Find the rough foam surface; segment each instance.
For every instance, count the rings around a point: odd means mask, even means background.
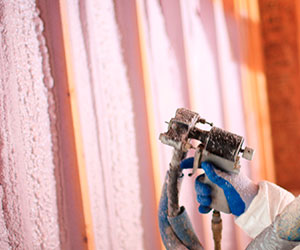
[[[135,139],[144,137],[147,132],[139,133],[135,126],[135,120],[146,120],[146,114],[133,111],[133,94],[135,90],[126,70],[130,65],[123,60],[124,53],[120,45],[120,33],[116,21],[115,6],[118,1],[78,0],[67,0],[67,13],[70,29],[73,62],[87,171],[95,238],[97,249],[153,249],[148,246],[158,241],[158,236],[148,230],[149,226],[144,224],[156,224],[148,209],[146,215],[150,218],[144,219],[145,198],[141,197],[143,189],[149,193],[154,191],[145,184],[139,174],[151,172],[146,169],[136,152],[145,145],[138,145]],[[55,105],[52,93],[53,83],[48,62],[48,52],[42,32],[43,26],[34,0],[0,1],[0,166],[0,249],[60,249],[56,186],[54,172],[59,165],[57,139]],[[199,8],[199,1],[194,0],[186,4],[154,0],[156,1],[141,1],[148,59],[157,135],[167,129],[163,122],[169,120],[180,106],[189,106],[189,96],[186,83],[190,82],[195,93],[195,109],[211,121],[221,124],[223,113],[221,95],[217,69],[217,65],[225,63],[217,61],[216,37],[208,32],[215,32],[213,19],[211,2],[204,0]],[[190,210],[198,231],[200,227],[209,228],[209,219],[199,218],[192,195],[184,195],[182,202],[190,204]],[[159,143],[159,165],[163,177],[171,155],[171,149]],[[233,224],[224,216],[224,242],[230,250],[234,247]],[[193,180],[188,180],[182,194],[193,193]],[[130,27],[126,27],[125,35],[136,36]],[[200,233],[205,239],[207,246],[210,239],[210,234]],[[233,94],[227,93],[232,100],[236,100],[236,90]],[[236,70],[230,70],[229,74],[238,77]],[[60,219],[62,231],[65,225]],[[146,101],[141,97],[140,102]],[[143,89],[142,83],[138,86]],[[186,38],[184,44],[182,37]]]
[[[52,136],[55,119],[51,89],[53,84],[48,63],[48,55],[42,34],[43,26],[35,5],[35,1],[26,0],[24,1],[0,1],[0,30],[1,34],[0,57],[0,75],[1,79],[0,100],[0,118],[1,164],[0,171],[1,199],[0,214],[1,236],[0,243],[1,249],[59,249],[59,231],[56,198],[56,185],[54,173],[55,166],[54,157],[55,153]]]
[[[70,32],[73,51],[77,90],[87,169],[96,245],[97,249],[143,249],[143,231],[141,217],[141,206],[139,168],[136,151],[134,123],[130,87],[126,74],[126,66],[123,61],[119,33],[116,22],[113,1],[69,1],[69,17],[72,24]]]
[[[0,63],[1,82],[0,97],[0,131],[1,147],[0,190],[0,249],[60,249],[56,185],[54,172],[57,165],[57,132],[55,128],[56,120],[54,99],[52,94],[53,80],[50,73],[48,53],[42,33],[43,27],[35,1],[0,1],[0,30],[1,34]],[[96,244],[97,249],[144,249],[141,216],[141,202],[139,176],[139,166],[137,161],[132,107],[129,83],[126,74],[126,67],[122,59],[119,36],[112,1],[69,1],[69,10],[71,41],[73,48],[74,63],[82,130]]]

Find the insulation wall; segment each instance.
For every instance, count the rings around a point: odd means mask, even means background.
[[[222,1],[203,0],[199,1],[142,0],[122,1],[114,0],[10,1],[0,0],[0,24],[1,30],[0,63],[1,67],[0,112],[1,163],[0,174],[0,249],[162,249],[157,226],[157,206],[161,185],[171,157],[172,150],[158,141],[158,135],[168,128],[164,122],[173,117],[177,107],[191,108],[216,125],[246,137],[241,80],[238,28],[234,17],[225,13]],[[181,204],[186,206],[201,241],[208,250],[213,248],[210,226],[210,216],[198,214],[193,179],[186,177],[182,187]],[[249,240],[235,225],[231,216],[224,216],[223,249],[243,249]],[[244,161],[243,171],[253,175]],[[76,140],[76,133],[80,134],[81,141]],[[85,180],[87,184],[85,188],[81,185]],[[78,152],[78,142],[82,148]],[[82,170],[85,175],[82,180]],[[72,100],[76,102],[72,107]]]
[[[42,33],[43,25],[34,1],[0,1],[1,32],[0,49],[1,81],[0,102],[1,170],[0,178],[1,186],[1,232],[0,249],[58,249],[60,245],[59,234],[56,183],[55,178],[55,169],[57,158],[56,130],[54,125],[56,121],[55,111],[55,104],[53,98],[53,80],[50,73],[47,48]]]
[[[113,2],[109,1],[68,1],[68,12],[71,25],[70,34],[78,99],[79,108],[86,162],[94,227],[96,249],[143,249],[141,211],[141,202],[139,173],[140,169],[136,151],[137,145],[135,141],[136,135],[134,127],[133,110],[129,83],[126,74],[126,66],[123,60]]]

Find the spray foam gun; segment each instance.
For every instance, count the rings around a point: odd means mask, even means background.
[[[184,158],[190,149],[195,149],[193,170],[190,176],[192,176],[204,161],[211,162],[221,170],[232,173],[239,173],[240,169],[240,153],[244,159],[252,160],[254,150],[248,147],[241,148],[244,141],[243,137],[213,126],[213,124],[200,117],[200,115],[187,109],[181,108],[176,111],[175,117],[170,120],[167,133],[161,133],[159,138],[162,143],[172,146],[174,149],[172,158],[160,201],[159,216],[160,232],[164,243],[167,249],[203,249],[193,230],[187,215],[183,208],[179,206],[179,199],[180,181],[182,174],[180,167],[180,163]],[[212,219],[212,226],[213,236],[215,243],[215,249],[220,249],[222,222],[219,210],[227,213],[231,213],[226,200],[218,200],[213,198],[220,192],[224,191],[206,177],[203,182],[213,187],[211,207],[215,208]],[[197,127],[200,124],[206,124],[210,125],[210,131],[203,130]],[[192,138],[199,143],[195,148],[191,142]],[[218,196],[226,199],[224,195]]]

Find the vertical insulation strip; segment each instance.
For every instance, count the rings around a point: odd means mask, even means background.
[[[188,44],[185,37],[185,30],[183,26],[182,30],[183,28],[182,35],[183,34],[182,38],[183,42],[183,50],[185,65],[186,76],[187,84],[187,88],[188,100],[189,108],[194,111],[197,112],[197,108],[195,100],[195,95],[194,84],[197,84],[192,80],[194,80],[192,76],[190,63],[191,63],[189,51],[190,51]],[[180,2],[180,7],[181,13],[182,11],[182,5],[181,7],[182,2]],[[182,21],[183,22],[182,12],[181,14],[181,17],[180,17]]]
[[[136,0],[136,15],[137,19],[138,39],[141,63],[142,75],[144,87],[144,92],[146,108],[146,114],[148,127],[148,131],[150,146],[150,154],[152,162],[152,169],[154,184],[155,201],[156,201],[155,207],[157,212],[158,210],[161,189],[162,188],[161,183],[159,165],[159,161],[157,141],[158,139],[155,133],[155,124],[154,109],[153,98],[151,86],[148,61],[147,56],[146,42],[145,29],[145,24],[143,19],[142,10],[143,10],[141,0]],[[161,249],[163,249],[163,244],[160,238]]]
[[[196,102],[195,103],[194,87],[193,87],[195,83],[192,81],[194,80],[192,76],[190,62],[191,64],[190,55],[190,49],[186,40],[185,32],[185,28],[187,28],[185,25],[184,17],[183,12],[183,6],[184,4],[188,5],[188,4],[178,0],[178,4],[180,11],[178,19],[181,21],[177,22],[181,25],[178,28],[178,33],[181,33],[182,43],[183,49],[182,47],[183,53],[183,61],[184,67],[183,72],[185,72],[186,82],[186,86],[183,87],[188,89],[187,90],[187,95],[188,105],[191,110],[197,111]]]
[[[263,65],[263,57],[260,27],[260,23],[258,2],[256,1],[249,0],[243,3],[239,0],[235,0],[234,4],[235,4],[236,15],[238,19],[239,27],[241,38],[242,47],[241,51],[242,69],[242,84],[245,112],[245,118],[248,136],[249,144],[257,145],[258,149],[258,154],[259,160],[254,159],[254,164],[257,160],[257,164],[260,168],[259,172],[259,176],[254,176],[255,179],[260,179],[262,178],[275,183],[275,175],[273,154],[270,122],[268,102],[267,97],[266,80]],[[254,140],[252,134],[256,134],[257,142]]]
[[[77,101],[74,75],[72,62],[71,47],[69,31],[69,26],[67,13],[68,13],[66,1],[62,0],[60,3],[60,11],[62,22],[62,27],[66,61],[67,73],[68,84],[69,90],[69,99],[71,107],[72,116],[73,122],[75,144],[77,155],[76,154],[77,164],[77,169],[80,183],[81,195],[85,228],[87,245],[87,249],[91,250],[95,249],[93,226],[89,193],[85,163],[84,152],[81,133],[80,120],[78,109],[78,105]]]
[[[154,182],[155,188],[156,206],[158,209],[158,203],[160,195],[161,187],[160,175],[159,170],[158,150],[157,143],[158,137],[155,133],[155,122],[154,111],[153,98],[152,94],[147,56],[146,42],[145,35],[145,25],[143,21],[142,10],[142,5],[141,0],[136,0],[136,11],[138,30],[139,47],[142,66],[142,73],[144,88],[146,106],[146,110],[147,114],[146,114],[148,122],[148,131],[149,135],[150,147],[151,152],[150,153],[152,161]]]

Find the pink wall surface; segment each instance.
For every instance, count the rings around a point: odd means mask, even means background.
[[[84,219],[78,195],[80,192],[73,166],[76,153],[71,112],[68,102],[69,93],[65,58],[66,44],[62,29],[63,22],[69,23],[69,45],[71,54],[84,154],[94,235],[95,249],[162,249],[157,224],[157,189],[160,190],[173,150],[159,142],[158,135],[166,130],[168,121],[179,107],[191,108],[216,125],[246,137],[238,53],[232,49],[238,45],[237,28],[231,16],[224,13],[221,1],[200,0],[186,1],[133,0],[129,1],[65,0],[67,8],[64,20],[60,14],[60,1],[0,1],[0,64],[1,76],[0,101],[0,249],[86,249]],[[186,177],[183,184],[180,202],[186,207],[201,242],[209,249],[213,247],[210,225],[210,216],[198,214],[193,179]],[[243,249],[249,240],[234,224],[232,216],[224,216],[223,249]],[[144,70],[146,66],[149,72],[150,89],[146,91]],[[142,61],[140,44],[142,37],[145,45],[146,62]],[[158,150],[157,160],[152,159],[151,146]],[[153,144],[149,133],[152,127],[157,138]],[[149,120],[149,109],[153,110],[154,120]],[[153,107],[147,106],[146,98],[151,98]],[[245,162],[244,172],[252,174]],[[158,169],[159,176],[154,175],[154,168]],[[142,24],[144,33],[140,33]]]
[[[1,195],[0,218],[1,230],[0,249],[59,249],[60,245],[59,233],[55,169],[57,158],[56,130],[54,125],[56,121],[55,111],[55,104],[53,98],[53,80],[50,73],[49,59],[44,37],[42,36],[43,26],[34,1],[0,1],[1,32],[0,61],[1,68],[0,113],[1,162],[0,175]]]
[[[112,1],[80,1],[76,4],[72,1],[68,1],[69,7],[68,14],[72,25],[70,30],[76,79],[76,85],[84,144],[89,185],[96,244],[96,249],[143,249],[143,230],[141,216],[142,205],[140,192],[141,184],[139,178],[140,165],[137,158],[136,133],[134,127],[134,116],[129,84],[126,73],[126,67],[123,60],[118,29],[114,12],[114,5]]]

